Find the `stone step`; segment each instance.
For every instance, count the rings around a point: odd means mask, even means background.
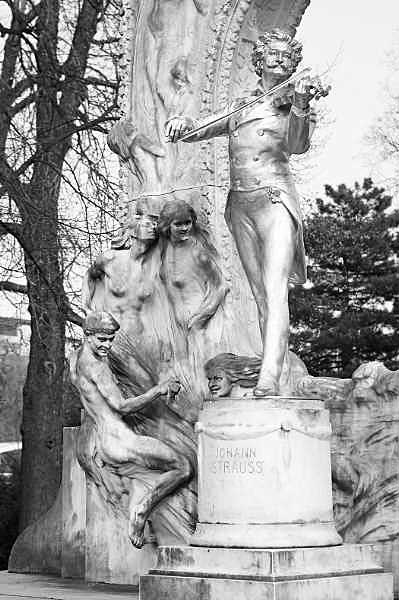
[[[313,579],[300,579],[288,581],[268,581],[225,579],[216,578],[147,575],[140,578],[140,600],[279,600],[392,600],[392,575],[385,573],[375,573],[373,574],[351,575]]]
[[[56,600],[138,600],[138,586],[133,586],[95,583],[91,584],[82,580],[74,579],[67,579],[55,576],[47,575],[38,575],[10,573],[6,571],[0,571],[0,600],[31,599]]]
[[[149,574],[140,577],[140,600],[250,600],[393,600],[393,583],[391,574],[385,573],[375,560],[372,550],[366,545],[345,545],[332,547],[265,549],[165,546],[160,548],[156,567],[150,570]]]
[[[369,545],[346,544],[341,546],[320,548],[262,549],[197,547],[189,546],[161,546],[158,551],[158,561],[156,566],[150,570],[150,574],[157,575],[217,577],[221,578],[263,580],[304,579],[330,576],[378,573],[383,572],[383,568],[377,563],[375,556]]]

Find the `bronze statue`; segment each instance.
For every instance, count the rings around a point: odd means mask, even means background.
[[[70,363],[72,381],[79,391],[84,409],[94,423],[94,436],[93,461],[100,470],[107,469],[124,476],[134,477],[135,470],[152,470],[159,473],[154,483],[137,503],[137,499],[129,505],[129,536],[134,546],[141,547],[144,542],[144,527],[151,512],[165,497],[171,494],[192,478],[193,470],[190,461],[160,440],[146,435],[138,435],[128,427],[123,417],[139,410],[154,402],[176,395],[181,387],[176,378],[170,378],[137,397],[124,398],[109,365],[108,357],[115,334],[119,327],[117,322],[108,312],[90,312],[86,318],[84,325],[85,338],[81,347],[72,355]],[[96,484],[100,485],[103,479],[101,475],[93,473]],[[86,431],[81,434],[86,437]]]
[[[237,99],[226,112],[202,121],[195,121],[189,117],[173,117],[166,122],[165,131],[170,141],[175,142],[184,136],[184,141],[192,142],[222,135],[229,136],[230,170],[231,183],[225,214],[226,220],[234,239],[257,305],[263,342],[263,360],[255,395],[278,395],[280,377],[287,348],[289,330],[288,283],[305,283],[306,270],[299,199],[289,167],[290,154],[302,154],[308,150],[313,126],[309,101],[326,93],[318,82],[306,77],[287,87],[283,93],[268,97],[263,94],[292,76],[301,60],[302,46],[285,31],[275,29],[261,36],[255,46],[252,59],[260,79],[258,88],[252,93],[252,98],[260,97],[258,102],[231,115],[231,111],[247,103],[248,98]]]

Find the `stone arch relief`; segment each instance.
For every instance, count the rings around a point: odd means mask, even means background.
[[[260,352],[260,344],[256,308],[231,237],[224,220],[224,209],[228,190],[229,168],[226,140],[222,138],[195,144],[167,144],[163,132],[164,121],[174,114],[189,114],[195,117],[201,117],[224,109],[232,99],[255,85],[256,81],[250,59],[253,44],[261,31],[277,26],[289,27],[294,32],[310,0],[124,0],[122,32],[122,67],[124,78],[122,98],[124,118],[129,120],[137,130],[134,138],[135,162],[122,168],[123,194],[121,202],[121,218],[134,211],[135,199],[149,196],[161,205],[172,198],[184,199],[192,204],[203,222],[209,225],[221,257],[221,265],[227,284],[230,288],[226,303],[231,315],[231,328],[240,331],[241,341],[245,329],[249,341],[233,349],[238,352]],[[141,173],[141,177],[137,177],[137,164]]]

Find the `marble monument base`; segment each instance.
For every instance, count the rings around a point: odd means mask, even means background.
[[[393,600],[392,575],[387,573],[376,563],[371,548],[365,545],[346,545],[326,548],[257,549],[178,546],[166,546],[159,549],[157,566],[147,575],[140,578],[140,600],[251,600]]]
[[[195,533],[190,541],[193,546],[251,548],[282,548],[328,546],[340,545],[342,540],[335,528],[333,516],[330,453],[331,429],[328,412],[321,401],[313,399],[272,397],[258,400],[248,397],[244,400],[230,398],[205,402],[196,426],[198,434],[198,520]]]

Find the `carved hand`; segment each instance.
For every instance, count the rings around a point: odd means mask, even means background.
[[[194,127],[194,121],[189,117],[182,116],[180,117],[174,117],[167,121],[165,125],[165,134],[169,142],[177,142],[179,138]]]
[[[331,86],[324,87],[319,77],[312,77],[307,76],[299,80],[295,83],[294,100],[294,105],[298,108],[303,109],[307,109],[311,100],[318,100],[322,97],[327,96],[331,88]]]
[[[167,395],[169,399],[169,397],[174,397],[180,391],[181,385],[179,380],[175,377],[171,377],[158,385],[158,390],[161,395]]]

